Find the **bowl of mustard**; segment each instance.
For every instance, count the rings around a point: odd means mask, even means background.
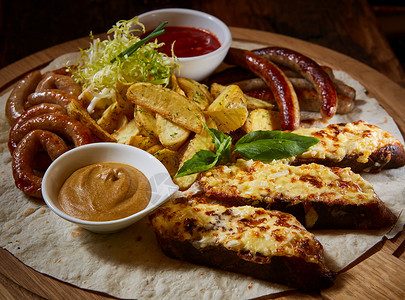
[[[178,186],[174,184],[167,170],[159,160],[147,152],[132,146],[116,143],[94,143],[75,148],[58,157],[49,167],[44,175],[42,183],[42,192],[43,198],[48,207],[59,216],[64,219],[88,230],[99,233],[110,233],[119,231],[133,224],[146,216],[166,201],[178,190]]]

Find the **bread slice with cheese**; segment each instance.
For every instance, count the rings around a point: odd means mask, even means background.
[[[405,152],[404,147],[398,139],[394,138],[392,134],[376,126],[363,121],[341,124],[331,124],[324,128],[300,128],[291,132],[301,135],[314,137],[320,140],[319,143],[311,147],[303,153],[295,157],[285,160],[293,165],[297,165],[307,163],[317,163],[329,166],[344,167],[350,167],[355,173],[364,172],[378,172],[383,169],[396,168],[401,167],[405,165]]]
[[[277,211],[270,211],[249,206],[231,207],[226,207],[222,205],[206,203],[203,198],[196,198],[188,199],[184,198],[175,200],[159,208],[149,217],[159,243],[164,253],[170,257],[190,262],[195,264],[208,266],[252,276],[261,279],[286,285],[291,287],[312,290],[317,290],[332,286],[335,274],[325,266],[323,248],[312,233],[308,232],[292,215]]]
[[[387,227],[393,225],[396,219],[392,212],[386,207],[376,194],[372,186],[359,175],[353,172],[348,168],[328,167],[314,163],[295,166],[276,162],[267,164],[257,161],[238,160],[235,164],[227,165],[222,165],[200,174],[198,181],[205,195],[217,199],[229,205],[250,205],[287,212],[292,214],[303,224],[308,228],[351,228],[366,229]]]

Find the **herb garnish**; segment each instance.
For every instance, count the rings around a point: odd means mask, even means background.
[[[168,24],[168,23],[169,22],[165,21],[162,23],[152,31],[149,35],[137,42],[133,45],[129,47],[125,50],[121,52],[118,56],[113,58],[110,62],[113,63],[117,60],[117,57],[121,58],[125,56],[129,56],[135,52],[140,47],[151,39],[156,37],[164,33],[166,31],[162,28]]]
[[[297,134],[280,131],[257,131],[251,132],[245,135],[237,141],[231,154],[232,141],[231,137],[216,129],[210,128],[204,123],[206,129],[212,137],[215,147],[215,153],[208,150],[200,150],[190,159],[185,162],[174,177],[180,177],[191,174],[206,171],[213,167],[218,163],[230,163],[232,155],[237,154],[247,159],[258,160],[268,162],[279,159],[295,156],[302,153],[320,141],[313,137],[297,135]]]

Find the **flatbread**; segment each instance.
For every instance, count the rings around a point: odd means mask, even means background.
[[[119,298],[157,299],[244,299],[258,297],[287,290],[284,286],[254,279],[250,277],[191,264],[168,258],[161,251],[155,239],[153,231],[145,218],[138,223],[118,233],[107,235],[94,234],[78,227],[58,217],[43,203],[30,199],[14,186],[11,168],[11,159],[7,146],[9,126],[4,114],[0,113],[0,202],[2,208],[0,212],[0,246],[10,252],[25,264],[40,272],[82,288],[103,292]],[[384,237],[392,237],[402,229],[405,222],[405,214],[402,214],[395,228],[388,233],[384,230],[365,231],[347,230],[314,231],[317,238],[324,246],[327,265],[335,271],[339,271],[359,257]],[[369,98],[364,87],[344,72],[335,70],[335,76],[356,89],[358,101],[353,112],[346,115],[336,115],[329,123],[349,122],[363,120],[389,131],[403,143],[403,138],[394,121],[375,99]],[[399,216],[404,207],[405,183],[405,168],[386,170],[378,174],[363,174],[364,178],[373,185],[378,195],[395,214]],[[47,69],[57,68],[64,65],[67,60],[73,61],[78,58],[76,53],[63,56],[51,64]],[[3,113],[8,94],[0,98],[0,109]],[[245,48],[256,48],[255,44]],[[246,46],[235,43],[236,47]]]

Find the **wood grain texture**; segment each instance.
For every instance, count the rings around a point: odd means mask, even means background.
[[[91,30],[95,34],[107,31],[118,19],[128,19],[146,11],[159,8],[178,7],[195,9],[207,12],[223,20],[227,25],[273,32],[297,38],[327,47],[352,57],[374,68],[405,87],[405,79],[404,72],[389,43],[381,32],[368,0],[313,0],[309,1],[285,0],[238,0],[231,3],[227,0],[148,0],[138,1],[128,0],[116,1],[94,0],[83,0],[80,1],[2,1],[0,5],[0,36],[3,45],[0,49],[0,66],[4,66],[20,58],[54,45],[88,35]]]
[[[345,70],[364,85],[369,91],[395,119],[403,133],[405,132],[405,124],[402,117],[405,113],[405,107],[403,101],[405,97],[405,90],[388,78],[370,67],[351,58],[321,46],[278,34],[240,28],[231,28],[234,39],[240,41],[259,42],[270,45],[287,46],[310,56],[320,62],[330,66],[335,69]],[[347,299],[347,295],[353,295],[353,291],[360,290],[366,292],[370,290],[370,296],[381,296],[381,289],[387,295],[398,298],[403,295],[403,284],[401,287],[399,279],[404,279],[404,254],[397,256],[392,255],[403,243],[405,239],[404,231],[391,241],[386,241],[381,249],[367,259],[338,276],[337,284],[320,294],[302,294],[295,291],[269,297],[261,297],[260,299],[276,298],[283,299]],[[40,273],[26,266],[4,249],[0,249],[0,295],[6,295],[8,299],[67,299],[111,299],[112,297],[91,291],[83,290]],[[80,39],[58,45],[32,55],[6,68],[0,70],[0,77],[2,84],[4,79],[7,83],[0,86],[0,94],[4,93],[11,88],[14,81],[31,70],[44,65],[62,54],[73,51],[80,47],[86,47],[89,42],[85,39]],[[373,287],[377,274],[383,274],[385,282],[380,287],[380,295]]]
[[[403,299],[405,296],[405,286],[404,282],[405,276],[405,261],[383,251],[379,251],[359,264],[355,267],[344,273],[339,275],[335,281],[334,287],[321,292],[322,296],[327,299]],[[346,289],[347,286],[358,287],[351,289]]]

